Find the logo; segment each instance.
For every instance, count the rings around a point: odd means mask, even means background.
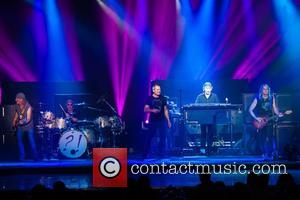
[[[107,157],[102,160],[99,165],[99,170],[102,176],[106,177],[107,178],[114,178],[118,175],[121,170],[121,164],[119,160],[113,157]]]
[[[93,187],[127,187],[127,148],[94,148],[93,151]]]

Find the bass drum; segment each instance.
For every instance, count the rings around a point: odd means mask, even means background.
[[[83,126],[79,128],[80,130],[85,136],[89,145],[94,146],[96,144],[97,140],[97,134],[95,130],[94,131],[93,127],[87,126]]]
[[[87,140],[85,135],[81,131],[75,130],[67,130],[69,131],[65,131],[61,136],[59,140],[59,147],[61,154],[68,158],[78,158],[82,156],[86,151],[87,147]]]

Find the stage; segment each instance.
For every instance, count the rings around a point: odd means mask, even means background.
[[[102,0],[80,1],[46,0],[40,1],[28,0],[0,2],[0,199],[72,199],[89,199],[93,196],[104,198],[131,199],[199,199],[208,196],[213,199],[300,199],[300,128],[300,44],[300,0],[246,1],[180,0]]]
[[[5,162],[1,162],[0,165],[1,176],[0,183],[1,190],[30,190],[37,184],[41,184],[52,189],[52,184],[58,181],[63,181],[68,188],[73,189],[93,189],[92,184],[92,160],[88,159],[67,159],[65,160],[59,160],[29,161],[21,162],[17,161]],[[196,164],[221,165],[237,163],[237,165],[244,164],[247,166],[247,170],[256,164],[285,164],[288,173],[292,174],[298,185],[300,182],[300,161],[293,161],[279,160],[275,161],[271,160],[265,160],[260,156],[187,156],[177,157],[175,156],[161,159],[157,158],[141,159],[136,156],[129,156],[128,162],[128,168],[134,165],[160,165],[160,164],[181,166],[180,165],[189,163]],[[195,174],[149,174],[145,176],[150,177],[152,187],[157,188],[172,186],[176,187],[193,186],[199,184],[199,176]],[[230,186],[237,182],[246,183],[247,175],[235,174],[212,174],[212,181],[221,181]],[[270,174],[270,185],[275,185],[279,175],[277,174]],[[142,175],[134,175],[128,169],[128,175],[129,178],[136,179]]]

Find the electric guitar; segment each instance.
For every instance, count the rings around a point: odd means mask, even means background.
[[[24,125],[25,123],[26,125],[27,119],[25,112],[25,109],[22,109],[21,112],[20,112],[15,120],[15,122],[13,126],[13,127],[16,131],[17,127]]]
[[[253,120],[253,126],[257,129],[261,129],[265,127],[269,121],[273,120],[279,117],[275,115],[276,116],[268,117],[261,117],[262,119],[262,121]],[[288,110],[284,112],[283,115],[289,115],[293,113],[293,111],[292,110]]]

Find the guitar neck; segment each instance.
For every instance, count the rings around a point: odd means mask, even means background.
[[[270,118],[269,116],[268,121],[276,119],[278,116],[276,115],[271,117]]]
[[[268,120],[272,120],[278,118],[280,118],[276,115],[273,116],[268,118]],[[287,112],[283,113],[283,116],[288,115],[292,112],[285,111]]]

